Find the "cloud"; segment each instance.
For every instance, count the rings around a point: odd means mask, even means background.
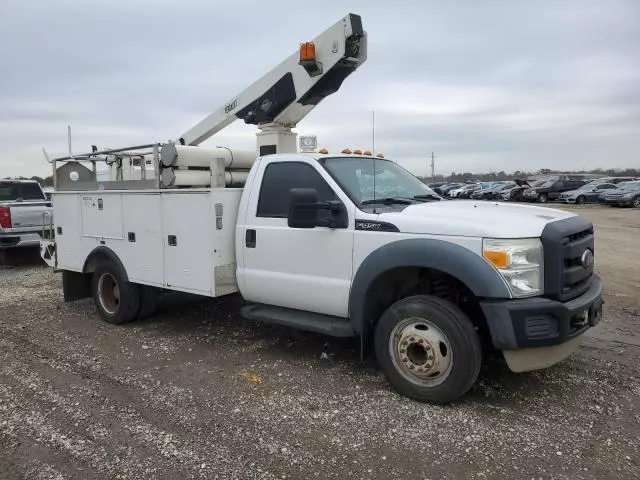
[[[323,101],[297,128],[298,133],[316,133],[320,144],[338,152],[344,147],[371,148],[373,138],[371,110],[376,110],[375,147],[419,175],[427,171],[427,157],[434,151],[439,172],[594,167],[630,167],[638,165],[640,114],[640,5],[634,1],[492,1],[479,3],[394,1],[354,1],[347,7],[360,14],[369,36],[368,62],[345,82],[339,92]],[[0,175],[48,175],[41,148],[62,154],[67,150],[66,125],[72,125],[74,150],[88,150],[91,144],[113,147],[175,138],[272,68],[298,47],[347,13],[343,2],[333,0],[302,6],[297,2],[131,0],[124,2],[65,0],[0,1],[0,58],[4,59],[0,82]],[[237,122],[206,143],[253,149],[255,128]]]

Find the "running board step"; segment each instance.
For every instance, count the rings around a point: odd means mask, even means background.
[[[355,333],[349,320],[339,317],[268,305],[250,304],[241,308],[241,315],[247,319],[297,328],[336,337],[354,337]]]

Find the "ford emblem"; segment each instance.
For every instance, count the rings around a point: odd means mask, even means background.
[[[586,249],[583,253],[581,257],[581,261],[582,265],[585,269],[588,269],[592,267],[594,263],[594,256],[593,252],[589,249]]]

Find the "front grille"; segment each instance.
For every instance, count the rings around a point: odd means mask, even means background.
[[[593,250],[594,243],[593,226],[582,231],[568,235],[563,238],[563,259],[564,267],[562,275],[561,293],[563,297],[574,297],[587,289],[593,272],[593,266],[585,267],[582,263],[582,256],[587,249]]]
[[[593,225],[580,217],[571,217],[571,218],[551,223],[545,228],[541,237],[544,249],[545,271],[545,296],[562,301],[567,301],[580,295],[589,288],[593,274],[593,265],[585,267],[582,262],[582,256],[587,249],[594,251],[594,232]]]

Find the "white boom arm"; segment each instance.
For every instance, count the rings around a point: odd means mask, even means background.
[[[258,155],[296,151],[296,136],[291,131],[323,98],[337,91],[346,77],[358,68],[366,59],[366,35],[359,15],[349,14],[312,40],[314,41],[300,45],[300,51],[292,55],[210,115],[179,137],[177,143],[184,145],[198,145],[238,119],[243,119],[245,123],[256,125],[261,131],[258,135]]]

